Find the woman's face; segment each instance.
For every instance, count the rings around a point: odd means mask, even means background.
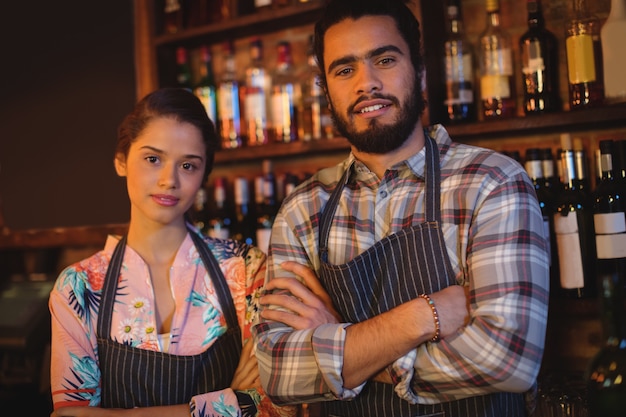
[[[200,130],[191,124],[177,121],[173,118],[161,117],[152,120],[131,145],[126,160],[121,154],[116,158],[115,164],[118,175],[127,177],[127,187],[131,205],[131,221],[140,220],[166,225],[174,223],[185,224],[184,215],[193,203],[196,194],[202,183],[205,166],[205,146]]]

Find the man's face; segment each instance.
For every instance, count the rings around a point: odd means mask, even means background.
[[[387,153],[400,147],[414,130],[420,116],[418,108],[419,98],[415,83],[416,78],[408,46],[398,31],[392,18],[385,16],[365,16],[357,20],[347,19],[329,28],[324,37],[325,45],[324,58],[328,92],[333,116],[338,131],[354,146],[361,152],[380,154]]]

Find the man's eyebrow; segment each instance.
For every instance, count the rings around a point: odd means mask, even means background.
[[[370,51],[365,55],[364,59],[370,59],[373,57],[381,55],[388,52],[395,52],[401,55],[405,55],[397,46],[393,45],[386,45],[374,49]],[[348,55],[343,57],[342,57],[335,60],[330,63],[328,68],[328,72],[330,72],[339,66],[355,62],[359,59],[356,55]]]

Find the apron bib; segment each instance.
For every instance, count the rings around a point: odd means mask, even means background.
[[[241,335],[233,300],[224,276],[217,261],[204,242],[194,231],[190,230],[189,233],[208,273],[215,287],[228,327],[227,332],[223,335],[209,348],[200,354],[182,356],[141,349],[118,343],[111,339],[111,324],[115,294],[126,245],[126,235],[122,238],[116,247],[108,268],[102,292],[101,303],[97,329],[99,358],[101,373],[101,408],[126,408],[183,404],[188,403],[194,395],[228,388],[238,364],[242,348]]]
[[[342,265],[328,264],[328,240],[333,219],[342,191],[348,180],[350,169],[346,171],[333,192],[321,216],[319,241],[321,264],[320,279],[333,300],[338,311],[345,321],[356,323],[380,314],[415,298],[421,293],[429,294],[455,284],[455,278],[447,252],[440,225],[440,168],[439,155],[435,141],[426,134],[425,201],[425,221],[386,237],[355,258]],[[370,381],[356,398],[346,401],[321,402],[322,416],[355,417],[443,416],[448,417],[512,417],[525,416],[523,395],[511,393],[499,393],[431,405],[411,404],[397,396],[393,385]]]

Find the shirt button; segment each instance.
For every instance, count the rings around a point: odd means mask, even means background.
[[[385,191],[381,191],[380,194],[381,198],[386,198],[387,196],[387,192]]]

